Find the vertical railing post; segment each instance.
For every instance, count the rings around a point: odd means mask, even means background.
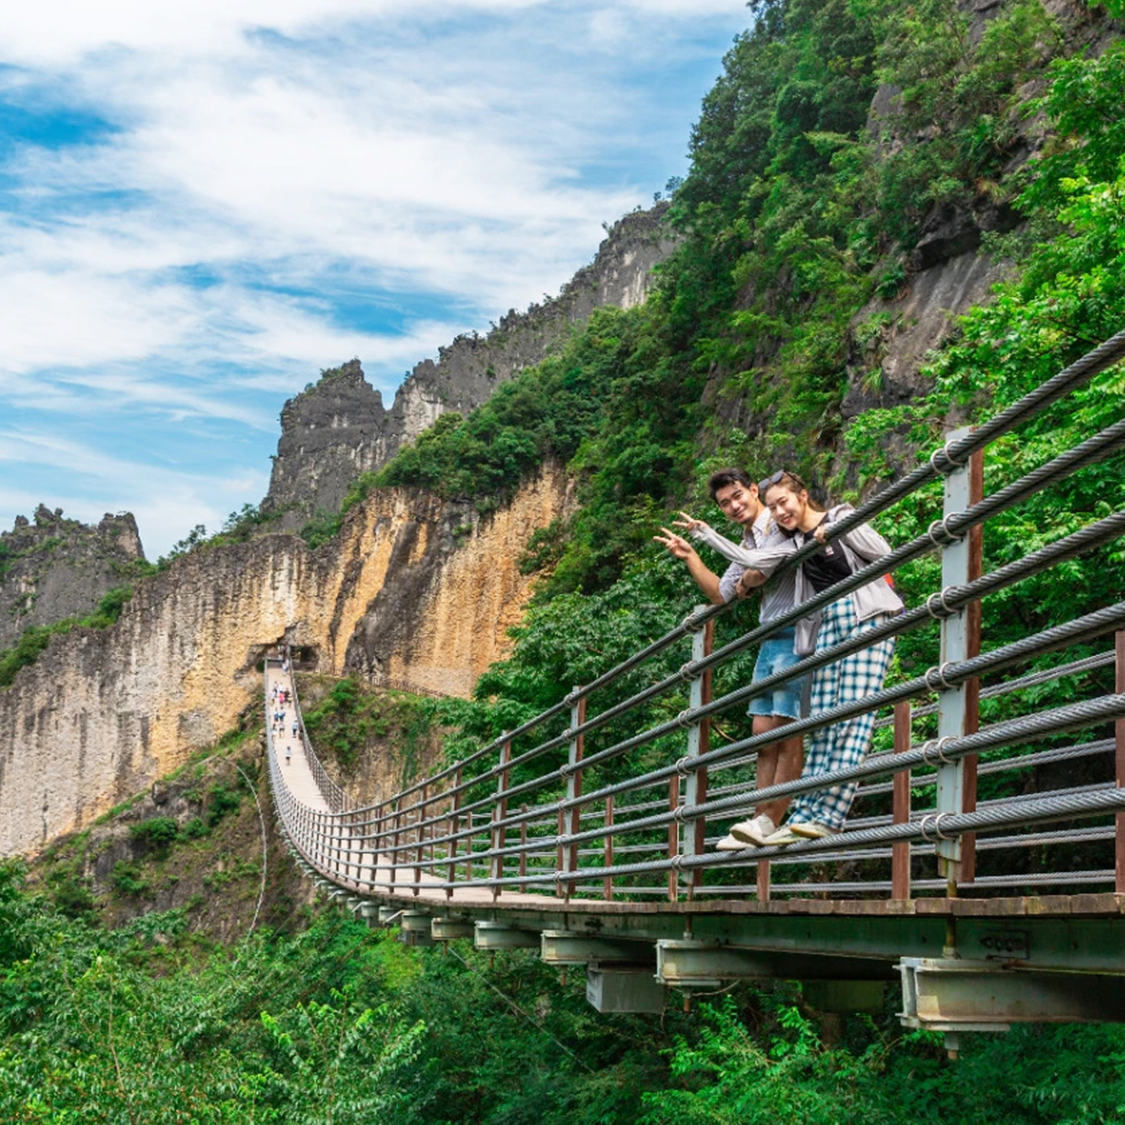
[[[669,861],[674,861],[679,853],[679,823],[674,819],[669,822],[667,833],[667,853]],[[669,779],[669,810],[675,814],[680,804],[680,777],[677,773]],[[667,894],[669,902],[677,902],[679,874],[676,867],[672,866],[668,871],[667,882]]]
[[[892,899],[909,900],[911,893],[911,846],[908,840],[892,844]],[[908,823],[910,818],[911,788],[911,772],[907,769],[895,773],[893,779],[893,804],[892,821],[895,825]],[[909,750],[911,741],[911,705],[909,701],[902,701],[894,705],[894,753],[902,753]]]
[[[466,841],[466,856],[465,863],[466,879],[470,881],[474,878],[474,857],[475,839],[473,819],[475,814],[470,810],[467,815],[467,821],[466,826],[469,831]]]
[[[1115,816],[1115,889],[1117,894],[1125,894],[1125,811],[1118,811]],[[1118,788],[1125,788],[1125,718],[1115,721],[1115,770],[1116,784]],[[1125,631],[1117,631],[1115,641],[1115,692],[1125,694]]]
[[[571,819],[560,803],[557,815],[556,863],[556,875],[561,876],[577,868],[577,849],[563,844]],[[583,737],[577,734],[568,741],[568,763],[566,769],[566,800],[574,799],[581,791],[581,782],[576,766],[580,762],[583,749]],[[571,704],[569,729],[573,732],[585,716],[585,700],[573,700]],[[560,897],[569,898],[574,884],[562,878],[556,878],[556,894]],[[577,692],[581,688],[575,687],[572,692]]]
[[[491,846],[494,852],[502,848],[506,840],[506,829],[495,824],[506,818],[508,806],[506,792],[509,787],[509,771],[507,764],[511,758],[511,743],[505,731],[501,736],[504,740],[501,747],[499,760],[500,770],[496,798],[492,815],[494,826],[490,834]],[[500,879],[503,874],[503,855],[493,855],[490,865],[491,878]],[[498,898],[500,891],[499,885],[494,885],[492,889],[494,899]]]
[[[977,797],[978,753],[963,757],[963,788],[962,811],[968,813],[976,810]],[[966,659],[978,656],[981,650],[982,605],[979,599],[966,606],[967,636]],[[973,581],[982,576],[984,526],[979,524],[968,531],[968,579]],[[964,734],[975,733],[979,728],[979,716],[980,682],[977,676],[965,683],[965,711]],[[966,833],[961,836],[962,848],[960,883],[967,884],[975,881],[976,857],[976,833]],[[969,504],[974,505],[983,499],[983,449],[971,455],[969,466]]]
[[[614,837],[608,830],[612,828],[614,821],[614,798],[612,794],[606,797],[605,804],[605,825],[607,832],[604,842],[603,864],[607,868],[612,867],[614,858]],[[613,893],[613,883],[612,876],[606,876],[603,881],[603,898],[608,901],[612,899]]]
[[[938,815],[936,851],[939,861],[939,871],[946,879],[948,895],[954,896],[961,876],[962,845],[960,837],[942,839],[940,832],[940,816],[962,812],[965,793],[965,773],[963,760],[948,762],[940,760],[941,739],[959,738],[968,733],[968,684],[946,686],[941,680],[940,671],[947,663],[961,662],[969,657],[971,644],[969,614],[963,609],[942,619],[938,703],[938,755],[936,809]],[[966,537],[943,545],[941,574],[942,590],[970,582],[970,543]],[[943,514],[946,519],[971,507],[971,473],[969,467],[961,466],[945,477]],[[971,432],[966,427],[949,435],[949,442],[955,442]]]
[[[556,876],[565,872],[566,850],[561,842],[565,832],[565,813],[561,807],[557,810],[556,837]],[[563,897],[568,892],[562,880],[556,877],[556,896]]]
[[[582,775],[581,764],[584,754],[584,734],[578,733],[568,744],[567,802],[578,802],[582,792]],[[586,715],[586,699],[583,695],[571,707],[571,729],[575,730],[584,724]],[[580,803],[574,803],[569,810],[569,835],[575,835],[581,830],[581,812]],[[579,865],[579,843],[571,843],[567,849],[567,871],[576,871]],[[578,885],[572,880],[567,886],[567,897],[574,894]],[[575,686],[573,693],[580,692],[580,688]]]
[[[705,852],[706,818],[699,817],[689,821],[685,818],[682,826],[681,853],[694,857]],[[685,813],[706,801],[708,782],[706,767],[686,772],[684,795]],[[687,759],[695,759],[709,750],[710,719],[690,722],[687,733]],[[694,710],[711,701],[712,675],[709,668],[689,682],[689,709]],[[692,663],[698,662],[710,654],[713,646],[714,620],[708,620],[703,627],[692,634]],[[696,868],[689,876],[687,882],[689,900],[694,897],[695,888],[702,884],[703,868]],[[705,611],[707,606],[697,606],[693,612],[698,613]]]
[[[397,795],[393,800],[393,820],[391,832],[391,846],[388,853],[390,868],[389,879],[392,893],[397,880],[398,845],[400,841],[401,828],[400,799]]]
[[[421,866],[424,850],[424,834],[423,823],[427,815],[429,784],[423,784],[420,795],[420,799],[415,828],[414,879],[413,893],[416,897],[420,894]]]
[[[458,767],[454,775],[454,791],[450,816],[450,835],[456,836],[460,822],[459,811],[461,803],[461,792],[462,768]],[[456,858],[459,842],[456,838],[450,841],[447,855],[449,861],[447,871],[447,881],[451,884],[456,882]],[[446,892],[447,899],[452,899],[454,891],[451,885]]]
[[[526,820],[521,820],[519,828],[521,849],[519,857],[519,864],[518,873],[522,880],[527,874],[527,854],[526,847],[528,836],[528,826]],[[522,894],[527,893],[527,885],[521,881],[518,887],[518,892]],[[521,804],[520,809],[521,817],[527,813],[527,804]]]

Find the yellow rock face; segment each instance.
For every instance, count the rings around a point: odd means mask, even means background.
[[[319,670],[338,675],[353,672],[395,686],[467,696],[477,675],[508,648],[506,630],[520,619],[532,578],[520,574],[516,561],[533,531],[566,512],[568,497],[564,475],[549,470],[521,491],[510,506],[482,519],[463,506],[444,504],[429,494],[380,489],[352,511],[335,542],[313,552],[296,536],[267,536],[248,543],[199,551],[139,585],[116,626],[106,631],[80,630],[53,638],[47,650],[0,695],[0,854],[31,852],[61,833],[78,828],[180,764],[193,752],[214,742],[262,692],[257,665],[266,649],[282,641],[316,648]]]

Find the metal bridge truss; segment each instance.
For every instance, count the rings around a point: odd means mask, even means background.
[[[270,772],[277,814],[296,857],[330,892],[373,923],[396,922],[413,945],[471,937],[481,949],[535,948],[550,964],[587,967],[588,996],[602,1010],[659,1010],[669,988],[704,994],[733,979],[780,977],[808,981],[824,1011],[880,1005],[887,980],[901,981],[903,1023],[947,1031],[1003,1029],[1017,1020],[1125,1020],[1125,601],[1103,606],[982,653],[981,601],[1041,574],[1067,582],[1066,562],[1124,536],[1125,511],[1113,512],[987,574],[981,574],[981,534],[987,520],[1125,448],[1125,418],[985,497],[982,453],[1125,356],[1123,331],[978,428],[959,431],[910,473],[833,527],[832,539],[905,501],[924,505],[919,489],[943,479],[943,514],[916,538],[778,620],[713,648],[714,621],[731,607],[697,607],[682,624],[537,716],[463,759],[373,805],[357,806],[326,773],[301,727],[300,763],[282,766],[278,738],[270,734]],[[757,751],[777,736],[728,738],[714,723],[785,680],[822,667],[884,636],[900,635],[940,621],[940,646],[931,668],[853,705],[809,716],[785,728],[787,738],[875,709],[894,742],[855,768],[760,789],[753,778]],[[811,611],[929,552],[941,555],[941,584],[923,604],[780,675],[711,697],[714,671]],[[860,781],[859,807],[842,836],[734,853],[712,850],[729,824],[758,802],[847,780]],[[979,701],[1004,696],[1026,701],[998,722],[980,725]],[[645,704],[659,704],[668,719],[642,730],[636,716]],[[978,800],[979,777],[1007,778],[988,800]],[[1049,707],[1051,689],[1066,680],[1074,703]],[[669,660],[686,643],[691,657],[676,670]],[[267,684],[281,675],[278,661],[268,663]],[[794,567],[816,547],[794,554]]]

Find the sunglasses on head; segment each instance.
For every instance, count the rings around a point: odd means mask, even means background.
[[[759,495],[763,497],[768,488],[780,483],[786,478],[788,478],[797,485],[798,488],[807,490],[807,485],[799,475],[789,470],[783,469],[777,471],[767,478],[763,479],[758,483]]]

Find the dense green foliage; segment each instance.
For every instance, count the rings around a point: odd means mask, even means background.
[[[587,1005],[581,979],[566,983],[526,952],[502,956],[489,968],[486,956],[460,945],[448,952],[408,949],[383,932],[370,930],[345,912],[293,913],[290,928],[213,948],[186,932],[183,910],[147,915],[114,932],[64,918],[22,888],[19,870],[0,866],[0,1119],[15,1125],[347,1125],[428,1125],[544,1125],[712,1122],[767,1123],[781,1118],[823,1125],[860,1120],[877,1125],[932,1121],[1009,1125],[1109,1122],[1125,1111],[1125,1033],[1116,1027],[1013,1030],[1007,1037],[977,1036],[956,1065],[947,1062],[936,1036],[899,1033],[893,1016],[848,1018],[827,1042],[817,1013],[791,984],[768,990],[739,989],[715,1006],[684,1016],[674,996],[662,1016],[599,1016]]]

